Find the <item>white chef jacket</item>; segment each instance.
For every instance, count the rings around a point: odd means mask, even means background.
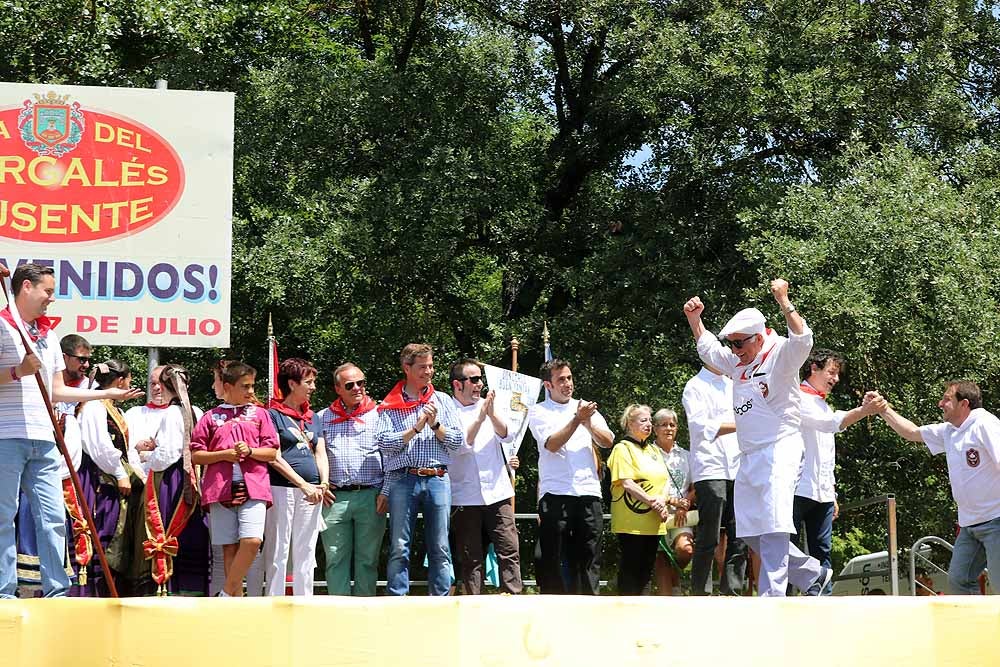
[[[683,393],[682,402],[686,414],[690,439],[691,470],[692,482],[707,480],[734,480],[739,466],[739,447],[736,434],[717,435],[722,423],[734,423],[732,407],[732,380],[724,375],[718,375],[703,367],[699,372],[687,382]]]
[[[504,439],[497,435],[489,418],[482,423],[473,442],[469,442],[465,437],[471,424],[475,422],[482,408],[481,399],[466,406],[455,400],[455,408],[458,413],[463,436],[463,445],[452,456],[448,471],[451,485],[451,506],[479,506],[490,505],[513,497],[514,491],[505,465],[512,453],[508,446],[512,444],[516,434],[510,427]]]

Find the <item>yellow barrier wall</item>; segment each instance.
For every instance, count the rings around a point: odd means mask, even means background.
[[[304,666],[565,667],[687,667],[704,664],[774,667],[781,665],[873,665],[991,667],[1000,665],[1000,597],[766,599],[487,596],[458,598],[352,599],[335,597],[226,599],[35,600],[0,602],[0,664],[4,667],[223,667]]]

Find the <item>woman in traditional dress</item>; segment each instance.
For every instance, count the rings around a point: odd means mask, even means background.
[[[190,434],[200,414],[190,403],[188,392],[189,375],[183,367],[174,363],[155,368],[151,376],[151,403],[130,409],[126,414],[130,438],[138,455],[143,479],[147,485],[144,501],[148,543],[146,552],[154,555],[148,562],[153,578],[164,593],[201,596],[208,595],[209,561],[209,540],[206,519],[195,497],[198,487],[195,470],[190,461]],[[169,542],[171,538],[177,539],[176,556],[170,552],[176,547]],[[151,489],[155,490],[155,497],[150,495]]]
[[[79,417],[83,449],[80,471],[81,487],[93,514],[99,537],[104,547],[120,597],[148,595],[155,590],[142,549],[145,533],[143,502],[143,482],[135,468],[138,457],[135,453],[130,457],[127,426],[123,414],[113,401],[105,399],[83,403]],[[94,367],[91,375],[99,389],[126,388],[131,385],[131,374],[127,363],[113,359]],[[109,596],[109,587],[99,565],[93,559],[88,568],[87,590],[92,595]]]

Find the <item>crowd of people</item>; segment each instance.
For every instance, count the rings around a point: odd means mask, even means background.
[[[435,389],[434,351],[427,344],[408,344],[399,353],[402,377],[379,403],[368,395],[364,370],[347,361],[331,371],[334,402],[315,413],[309,404],[322,373],[304,358],[286,358],[276,372],[280,398],[258,401],[255,369],[241,361],[220,361],[215,370],[216,406],[204,412],[190,403],[188,370],[173,363],[151,369],[149,402],[122,412],[118,404],[141,396],[124,361],[92,359],[91,344],[74,333],[56,340],[45,311],[55,298],[53,269],[24,263],[12,275],[13,304],[0,313],[0,576],[0,598],[40,593],[48,597],[175,594],[219,596],[313,594],[317,547],[322,542],[326,589],[330,595],[375,596],[382,543],[389,529],[386,594],[408,595],[419,513],[431,595],[479,594],[493,563],[498,590],[514,595],[522,591],[519,539],[514,517],[515,430],[499,416],[480,361],[462,357],[448,368],[449,394]],[[825,401],[846,362],[835,352],[813,348],[813,334],[789,299],[787,282],[776,279],[770,287],[787,325],[788,337],[775,334],[755,307],[740,311],[715,335],[702,324],[703,303],[696,296],[683,304],[703,365],[682,393],[691,446],[677,446],[678,414],[671,409],[631,404],[621,414],[617,439],[595,402],[577,399],[571,363],[554,358],[540,369],[547,397],[528,410],[528,426],[538,449],[536,582],[541,593],[599,593],[605,495],[619,552],[617,591],[622,595],[673,594],[690,562],[691,595],[713,594],[715,563],[721,595],[742,595],[753,571],[760,596],[830,594],[832,523],[838,512],[834,475],[835,435],[867,416],[880,415],[899,435],[946,455],[961,528],[949,571],[950,593],[975,593],[983,567],[1000,564],[1000,421],[982,408],[979,388],[969,381],[949,382],[940,404],[944,422],[920,427],[902,417],[874,390],[850,411],[834,411]],[[52,400],[67,456],[60,453],[41,384]],[[106,579],[94,542],[102,545],[113,580]],[[797,527],[805,526],[805,553],[796,544]],[[93,513],[94,531],[89,526],[83,504]]]

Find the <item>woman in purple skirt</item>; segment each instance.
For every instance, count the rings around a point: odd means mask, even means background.
[[[169,364],[153,370],[151,404],[130,409],[126,414],[131,440],[139,458],[143,478],[148,484],[151,476],[156,492],[156,506],[150,503],[148,493],[144,501],[147,525],[161,525],[165,534],[175,520],[188,516],[185,526],[177,535],[178,551],[161,574],[166,572],[164,593],[205,597],[208,593],[210,552],[206,518],[194,494],[198,487],[196,474],[190,460],[190,434],[200,414],[191,404],[188,395],[189,375],[181,365]],[[147,563],[155,580],[157,561],[153,559]]]
[[[83,448],[83,454],[79,474],[84,495],[93,513],[98,535],[105,550],[120,597],[150,595],[155,591],[142,550],[145,531],[143,508],[143,481],[138,475],[138,456],[128,447],[128,429],[122,413],[112,400],[96,400],[83,404],[79,417]],[[92,372],[98,388],[127,388],[132,384],[129,366],[121,361],[112,359],[96,366]],[[109,595],[108,585],[97,559],[92,559],[88,568],[87,595],[105,597]]]

